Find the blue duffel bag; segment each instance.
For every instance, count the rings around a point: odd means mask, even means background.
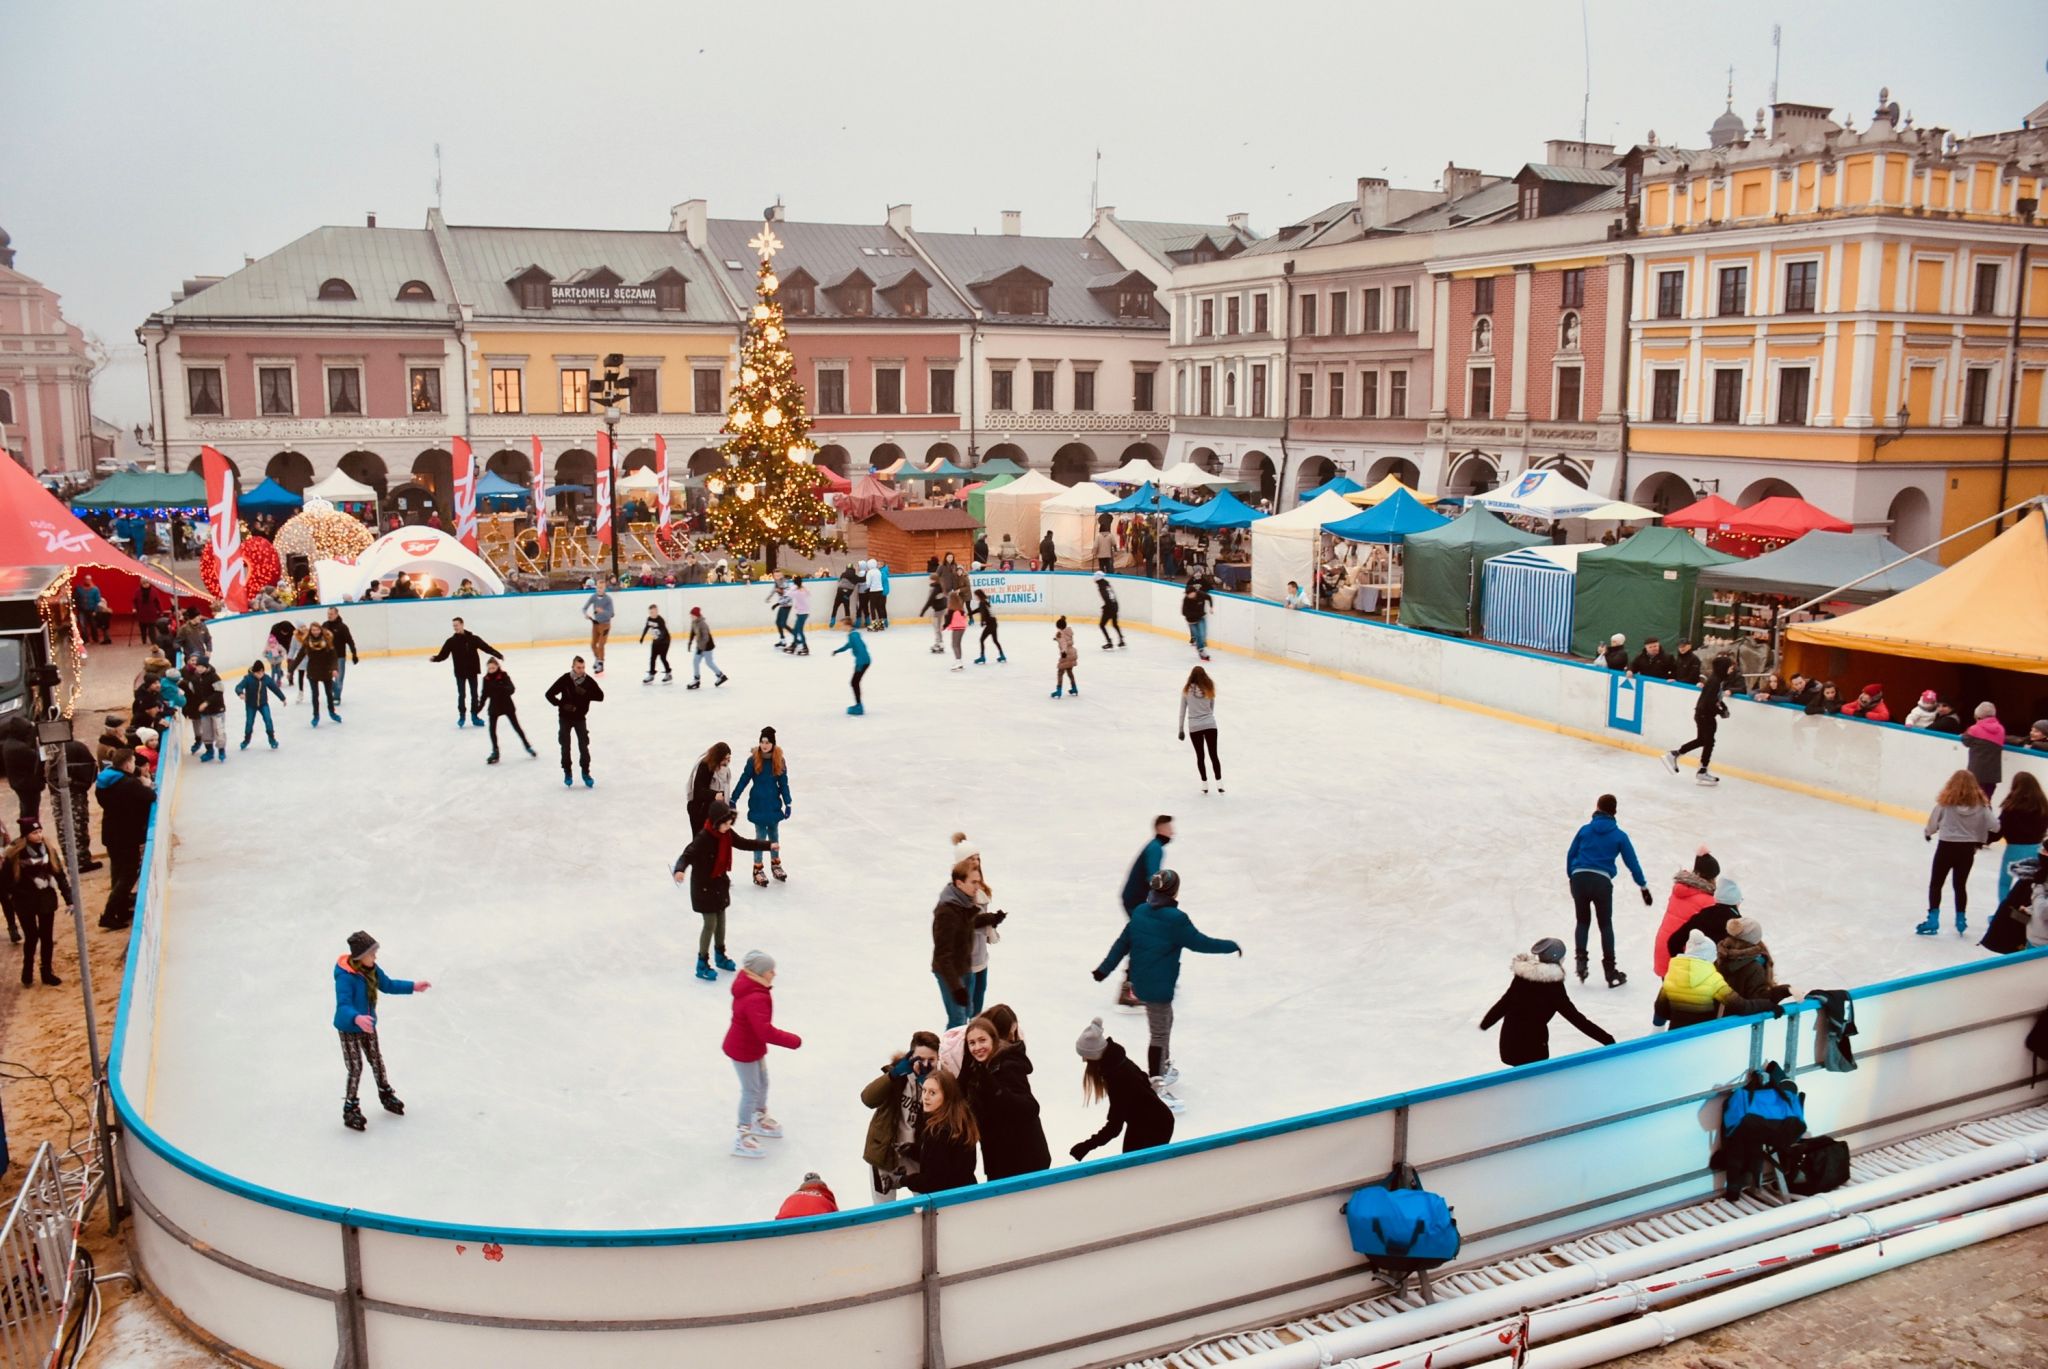
[[[1461,1249],[1461,1238],[1452,1209],[1440,1195],[1423,1189],[1414,1168],[1400,1163],[1382,1183],[1356,1190],[1343,1208],[1353,1249],[1376,1266],[1403,1272],[1426,1271],[1455,1258]]]

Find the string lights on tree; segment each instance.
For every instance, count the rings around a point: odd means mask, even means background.
[[[787,347],[782,310],[775,296],[780,284],[771,260],[782,245],[769,222],[749,244],[758,252],[757,296],[742,343],[740,373],[727,410],[726,439],[720,451],[726,467],[705,482],[711,500],[706,515],[712,536],[737,557],[763,556],[772,569],[776,549],[783,545],[809,558],[833,542],[824,531],[833,516],[820,495],[828,484],[813,463],[816,453],[807,440],[810,426],[804,389],[795,379],[793,357]]]

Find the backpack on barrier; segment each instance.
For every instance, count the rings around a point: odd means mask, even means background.
[[[1835,1138],[1823,1136],[1806,1139],[1784,1149],[1778,1156],[1787,1188],[1794,1194],[1811,1195],[1829,1191],[1842,1186],[1850,1178],[1850,1153],[1847,1143]]]
[[[1730,1091],[1724,1103],[1722,1115],[1722,1141],[1710,1158],[1710,1167],[1726,1174],[1730,1194],[1761,1187],[1775,1174],[1781,1179],[1786,1167],[1781,1158],[1805,1132],[1803,1096],[1775,1060],[1760,1071],[1750,1071],[1743,1084]]]
[[[1428,1270],[1455,1258],[1461,1249],[1461,1239],[1452,1209],[1441,1196],[1423,1189],[1415,1169],[1402,1162],[1381,1183],[1356,1190],[1340,1211],[1346,1216],[1352,1247],[1372,1265],[1402,1274]]]

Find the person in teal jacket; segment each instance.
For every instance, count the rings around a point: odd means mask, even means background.
[[[392,1114],[403,1115],[405,1106],[390,1086],[377,1035],[376,1004],[381,993],[408,994],[427,991],[431,986],[428,980],[411,981],[392,979],[376,963],[379,943],[363,930],[348,937],[348,953],[338,959],[333,970],[336,1002],[333,1024],[340,1036],[347,1073],[347,1084],[342,1117],[346,1127],[360,1132],[367,1127],[358,1102],[358,1086],[365,1056],[375,1074],[381,1105]]]
[[[1172,869],[1162,868],[1152,877],[1146,900],[1131,912],[1125,928],[1093,975],[1101,983],[1128,955],[1132,988],[1146,1011],[1150,1029],[1149,1072],[1156,1087],[1163,1090],[1179,1078],[1170,1061],[1170,1039],[1175,995],[1182,951],[1243,955],[1236,941],[1209,937],[1199,931],[1177,902],[1181,878]]]
[[[786,873],[779,855],[779,825],[791,816],[792,801],[785,757],[777,744],[775,728],[770,726],[762,728],[756,748],[750,751],[728,800],[737,808],[743,795],[753,786],[745,808],[757,841],[765,843],[764,848],[775,847],[770,864],[775,881],[786,881]],[[763,872],[763,849],[754,851],[753,879],[756,886],[767,887],[768,881]]]
[[[870,653],[859,627],[850,627],[846,641],[833,655],[850,652],[853,656],[854,670],[850,681],[854,702],[846,711],[849,715],[860,716],[865,714],[861,691],[861,681],[870,664]]]

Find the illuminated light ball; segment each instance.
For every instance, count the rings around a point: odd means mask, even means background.
[[[786,366],[792,362],[792,355],[787,349],[778,349],[775,355],[777,362],[782,365]]]
[[[722,496],[725,491],[725,484],[722,480],[713,479],[706,481],[706,487],[713,496]]]
[[[764,329],[763,334],[764,340],[771,345],[777,344],[781,341],[782,333],[780,329],[772,325]]]
[[[251,595],[279,583],[282,578],[282,562],[274,545],[268,539],[245,534],[242,541],[242,552],[248,572],[247,588]],[[219,575],[219,561],[209,539],[202,549],[200,566],[202,582],[210,595],[218,599],[222,593]]]
[[[771,404],[762,413],[762,425],[770,429],[781,426],[783,416],[781,410],[776,406]]]
[[[752,416],[749,410],[742,407],[734,410],[731,416],[731,424],[736,429],[742,429],[748,426],[751,421]]]
[[[756,496],[756,487],[750,483],[743,483],[738,488],[738,494],[743,502],[751,502]]]
[[[314,561],[329,559],[351,563],[372,544],[375,535],[356,518],[338,511],[326,500],[308,500],[303,509],[280,528],[273,544],[281,556],[304,554]]]
[[[770,308],[765,304],[758,304],[754,307],[753,316],[756,320],[766,320],[770,315]]]
[[[758,382],[760,374],[752,367],[743,367],[741,374],[742,384],[752,385]]]
[[[764,288],[771,293],[778,289],[779,285],[779,280],[771,271],[763,277],[762,283]]]

